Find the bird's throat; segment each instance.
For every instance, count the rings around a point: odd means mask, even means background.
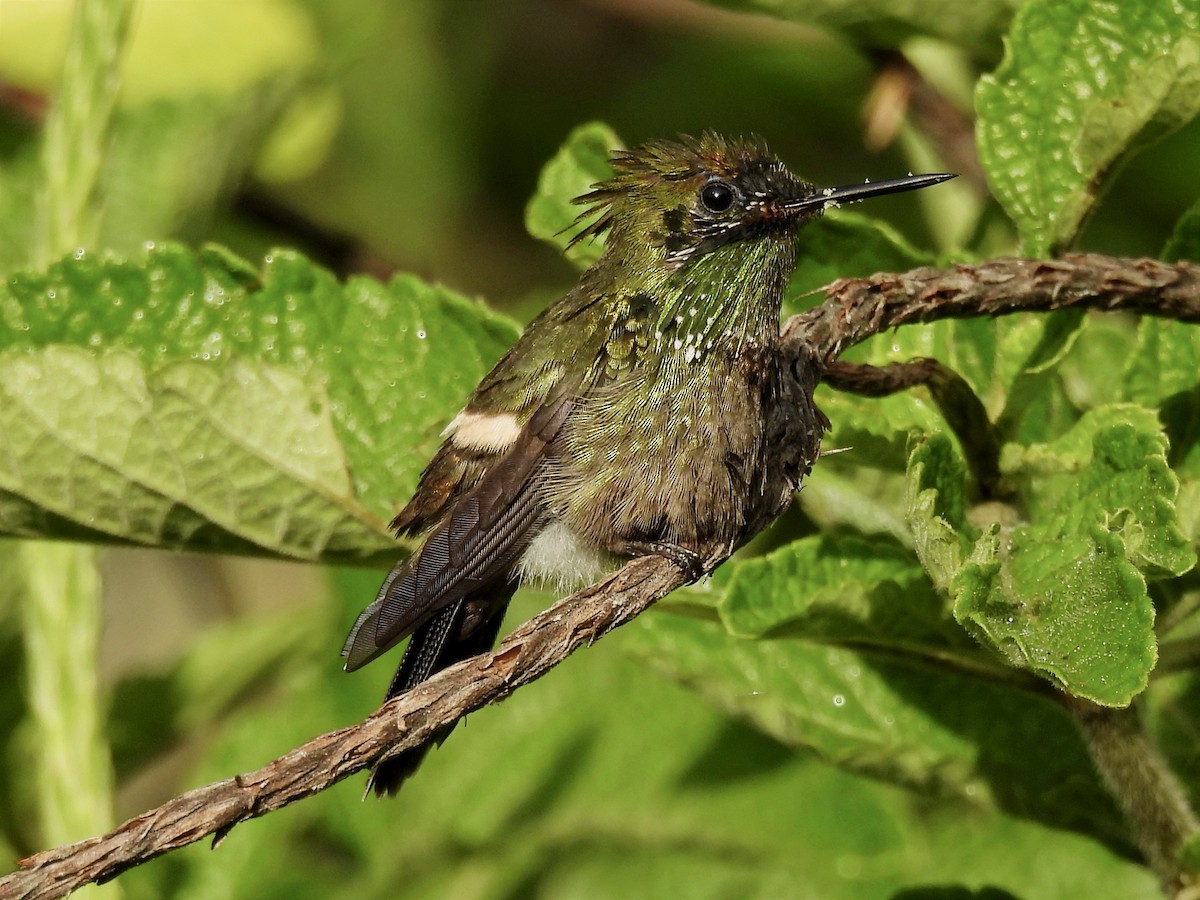
[[[714,350],[735,351],[744,346],[773,344],[778,334],[781,303],[789,275],[795,263],[796,249],[794,235],[783,235],[752,241],[742,241],[723,246],[682,266],[663,281],[651,337],[659,354],[681,356],[686,363],[698,362]]]

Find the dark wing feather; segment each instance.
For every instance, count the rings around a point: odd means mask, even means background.
[[[543,524],[547,513],[535,475],[545,456],[545,451],[571,410],[571,391],[563,384],[537,410],[512,448],[432,529],[420,549],[390,572],[373,603],[359,616],[342,649],[346,671],[353,671],[378,657],[442,609],[505,575]]]
[[[423,473],[412,498],[390,524],[396,534],[413,536],[426,530],[444,516],[456,498],[463,496],[497,460],[498,454],[459,447],[450,439],[442,445]]]

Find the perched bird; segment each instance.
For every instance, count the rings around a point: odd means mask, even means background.
[[[546,579],[563,588],[595,580],[624,556],[666,555],[696,578],[703,558],[719,549],[732,550],[782,510],[816,458],[826,421],[810,400],[815,383],[797,384],[803,373],[786,372],[777,355],[781,301],[797,257],[797,231],[831,205],[929,186],[954,176],[923,175],[821,190],[793,176],[758,140],[735,140],[708,133],[698,140],[656,141],[612,156],[615,175],[575,201],[589,206],[579,220],[590,222],[574,240],[605,234],[605,252],[569,293],[534,320],[445,429],[445,441],[423,473],[414,497],[391,524],[402,535],[426,534],[418,550],[391,571],[374,602],[359,615],[342,649],[347,671],[355,670],[412,635],[386,699],[402,694],[439,670],[491,648],[517,582],[525,578]],[[393,793],[424,757],[428,743],[379,764],[368,782],[378,794]]]

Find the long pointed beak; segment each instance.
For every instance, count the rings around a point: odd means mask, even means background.
[[[876,182],[837,186],[828,188],[817,188],[814,193],[808,196],[786,200],[778,205],[784,210],[794,212],[811,209],[835,207],[842,204],[854,202],[871,197],[920,189],[938,184],[958,176],[950,173],[913,175]]]

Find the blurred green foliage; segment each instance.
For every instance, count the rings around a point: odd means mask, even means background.
[[[570,285],[592,244],[563,259],[571,197],[603,174],[605,148],[686,131],[756,132],[806,178],[829,184],[932,168],[964,171],[957,183],[833,216],[806,229],[788,312],[833,277],[1072,246],[1125,255],[1187,256],[1197,245],[1197,12],[1192,3],[723,0],[502,0],[253,0],[138,3],[108,115],[75,113],[106,138],[85,203],[87,245],[48,265],[35,265],[47,179],[45,113],[61,91],[72,3],[0,1],[0,531],[151,549],[102,551],[107,629],[98,670],[62,679],[85,690],[55,701],[53,658],[98,640],[100,625],[81,615],[69,638],[53,607],[31,616],[29,583],[51,558],[32,545],[0,553],[0,699],[0,847],[11,861],[51,840],[66,803],[22,776],[53,771],[34,747],[96,741],[65,709],[108,720],[96,798],[122,818],[185,787],[246,770],[373,709],[389,673],[383,664],[351,679],[338,675],[340,637],[382,575],[333,563],[385,561],[400,552],[382,528],[436,446],[440,429],[532,314]],[[1112,706],[1136,698],[1192,794],[1200,789],[1196,540],[1200,530],[1199,341],[1194,327],[1158,321],[1060,315],[941,323],[876,337],[852,355],[872,364],[931,355],[963,375],[997,427],[1009,508],[981,509],[960,448],[923,390],[879,400],[818,393],[833,426],[825,446],[853,450],[821,460],[795,508],[750,551],[497,707],[478,711],[392,803],[361,802],[353,784],[237,828],[215,854],[195,845],[125,874],[108,890],[145,898],[322,897],[1156,897],[1158,889],[1049,685]],[[166,557],[164,547],[308,562],[264,576],[224,557]],[[550,601],[531,591],[518,595],[513,622]]]

